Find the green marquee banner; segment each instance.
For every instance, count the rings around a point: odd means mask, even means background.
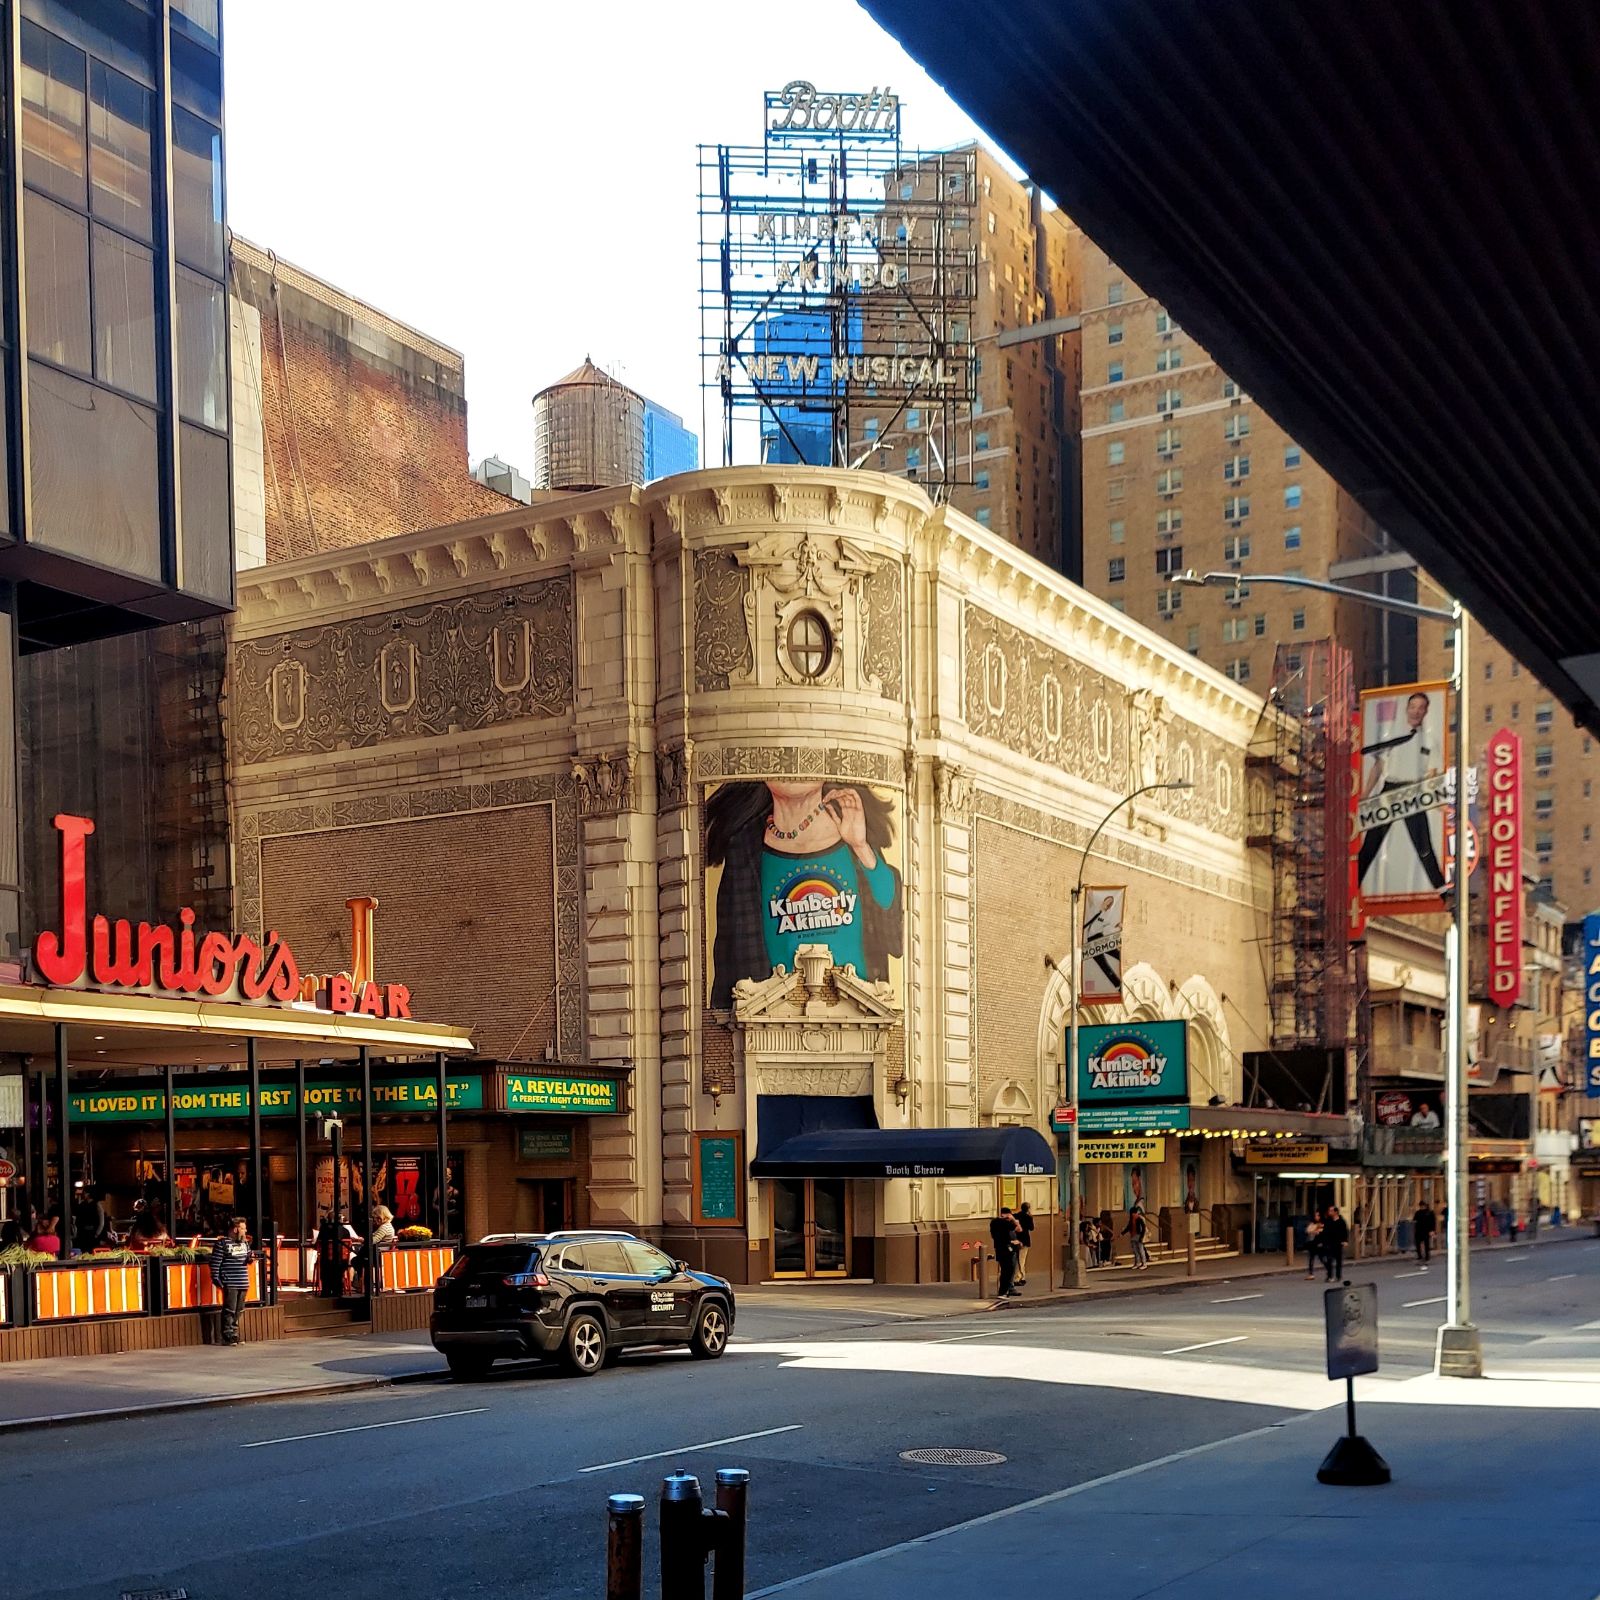
[[[165,1116],[165,1093],[161,1087],[147,1087],[145,1082],[126,1082],[69,1094],[71,1123],[162,1121]],[[191,1079],[174,1088],[174,1120],[243,1118],[250,1114],[248,1084],[232,1079],[203,1084]],[[437,1083],[432,1077],[373,1081],[373,1114],[432,1114],[437,1108]],[[332,1114],[361,1110],[361,1089],[358,1081],[342,1079],[306,1083],[306,1112]],[[448,1079],[446,1105],[448,1110],[480,1110],[484,1105],[482,1076],[466,1076]],[[294,1084],[263,1082],[260,1108],[263,1118],[293,1116],[296,1112]]]
[[[615,1079],[566,1075],[540,1075],[512,1074],[505,1077],[505,1109],[509,1112],[561,1112],[579,1114],[617,1114],[620,1110],[619,1084]]]

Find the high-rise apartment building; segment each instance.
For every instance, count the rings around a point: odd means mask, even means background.
[[[1038,190],[1016,179],[990,150],[976,146],[971,204],[976,240],[976,291],[969,330],[975,352],[977,397],[968,418],[946,437],[941,408],[868,406],[852,411],[852,460],[866,456],[864,465],[931,483],[950,480],[949,499],[958,509],[1054,568],[1074,576],[1078,557],[1076,335],[1057,336],[1001,347],[999,336],[1073,311],[1082,235],[1062,213],[1046,206]],[[951,178],[946,164],[935,159],[905,169],[886,204],[910,200]]]

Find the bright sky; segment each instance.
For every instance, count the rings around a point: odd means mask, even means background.
[[[802,8],[727,0],[457,0],[446,9],[433,0],[229,0],[225,11],[229,223],[239,233],[465,354],[472,460],[494,453],[527,471],[532,465],[531,396],[587,355],[700,429],[696,144],[760,142],[763,91],[803,77],[827,92],[891,88],[902,98],[906,144],[937,149],[972,139],[977,129],[853,0],[811,0]]]

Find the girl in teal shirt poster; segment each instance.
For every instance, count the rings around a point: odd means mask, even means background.
[[[802,779],[726,783],[706,803],[706,860],[709,868],[723,868],[716,894],[710,1002],[714,1009],[731,1009],[733,985],[742,978],[764,979],[779,965],[795,972],[795,953],[802,944],[827,944],[835,966],[851,966],[868,981],[889,978],[889,960],[902,952],[901,877],[883,854],[895,844],[891,803],[866,786]]]

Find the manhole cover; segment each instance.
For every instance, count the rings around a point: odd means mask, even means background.
[[[923,1448],[900,1452],[900,1459],[911,1463],[946,1466],[968,1467],[997,1465],[1006,1462],[1007,1456],[991,1451],[960,1448]]]

